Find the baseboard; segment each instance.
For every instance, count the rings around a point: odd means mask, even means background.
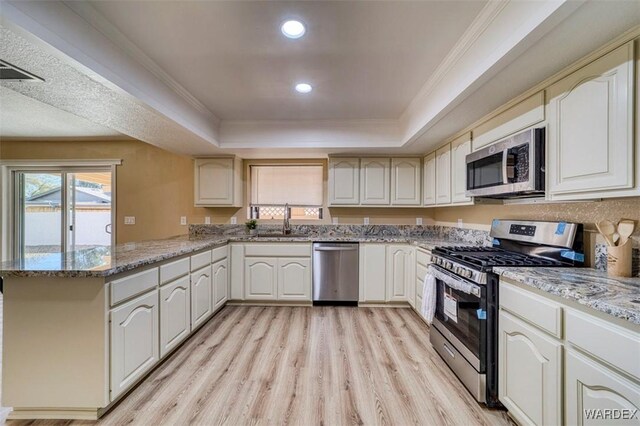
[[[11,420],[47,419],[61,420],[65,419],[82,420],[97,420],[99,416],[98,413],[98,408],[94,409],[70,408],[61,409],[43,408],[24,408],[14,407],[7,418]]]

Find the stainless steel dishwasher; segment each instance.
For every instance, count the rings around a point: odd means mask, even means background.
[[[326,243],[313,243],[313,304],[342,304],[357,305],[359,294],[359,243]]]

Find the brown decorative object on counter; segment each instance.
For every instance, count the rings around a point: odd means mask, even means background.
[[[632,277],[632,242],[629,238],[622,246],[610,246],[607,248],[608,252],[607,257],[607,271],[610,276],[625,277]]]

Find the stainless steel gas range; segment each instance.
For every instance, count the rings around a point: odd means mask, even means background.
[[[492,246],[436,247],[433,251],[433,264],[430,270],[436,279],[436,312],[430,334],[430,340],[435,349],[477,400],[491,407],[499,407],[498,394],[498,326],[499,276],[493,272],[493,267],[539,267],[582,266],[584,262],[583,234],[582,225],[562,222],[494,220],[491,228]]]

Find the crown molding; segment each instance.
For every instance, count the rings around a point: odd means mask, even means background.
[[[83,19],[104,36],[121,49],[129,56],[177,94],[190,105],[195,108],[201,113],[207,115],[217,126],[221,120],[211,112],[208,108],[172,77],[167,73],[94,8],[89,2],[67,1],[62,2],[75,13]]]

